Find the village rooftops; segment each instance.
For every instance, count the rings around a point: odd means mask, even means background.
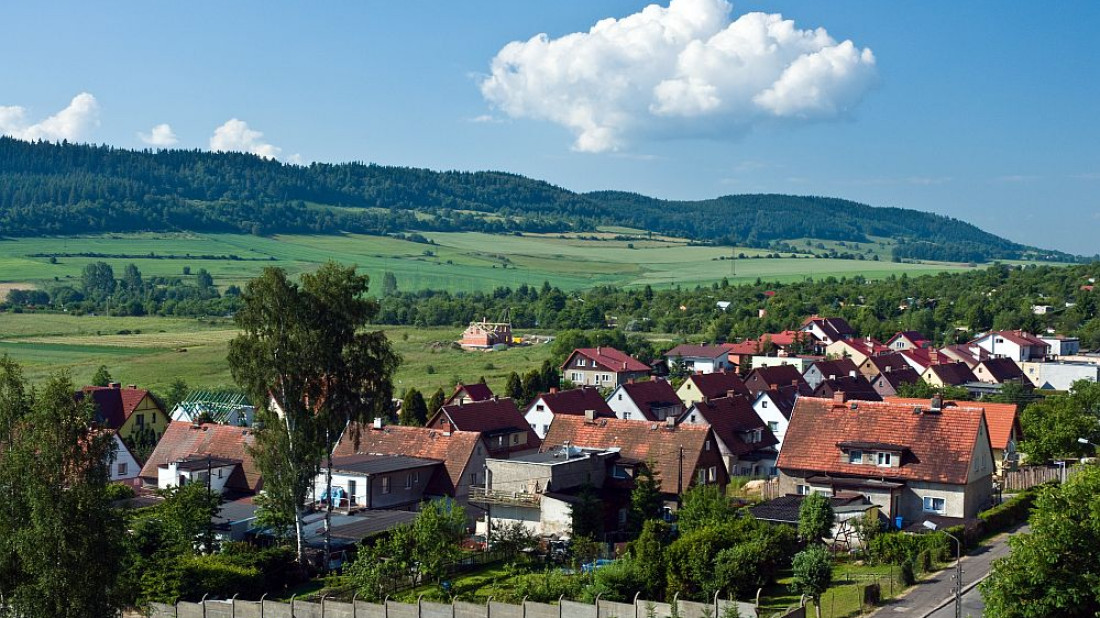
[[[1019,440],[1023,435],[1016,404],[946,400],[941,403],[942,408],[952,408],[967,409],[977,412],[984,412],[989,433],[990,441],[994,449],[1007,449],[1014,429]],[[887,402],[906,405],[919,406],[926,408],[930,407],[932,402],[927,399],[891,397],[886,399]]]
[[[662,379],[656,379],[637,382],[629,382],[616,387],[622,390],[636,405],[646,420],[655,421],[660,419],[654,410],[682,409],[682,404],[671,384]],[[612,393],[613,398],[616,393]]]
[[[211,424],[197,425],[185,422],[171,422],[141,470],[140,477],[147,482],[157,483],[158,469],[163,465],[182,461],[189,462],[195,461],[198,469],[205,468],[205,458],[208,456],[229,462],[239,462],[239,466],[225,487],[255,493],[262,487],[260,472],[247,449],[255,440],[251,430],[239,427]]]
[[[615,413],[608,405],[595,387],[583,387],[566,390],[557,390],[552,388],[550,392],[542,394],[529,404],[529,409],[540,401],[553,415],[584,415],[588,410],[592,410],[597,417],[614,417]]]
[[[97,409],[97,419],[107,427],[116,430],[122,427],[149,393],[148,389],[140,389],[134,385],[130,385],[124,388],[118,382],[104,387],[94,386],[85,386],[77,394],[78,400],[88,396],[94,403]]]
[[[427,489],[429,493],[453,496],[457,487],[462,484],[462,476],[481,441],[481,433],[460,430],[448,432],[422,427],[387,425],[380,428],[353,423],[345,431],[333,453],[334,458],[359,454],[414,457],[442,461],[447,475],[434,474]]]
[[[708,344],[680,344],[665,353],[664,356],[669,359],[682,358],[692,358],[715,359],[728,355],[728,350],[725,346]]]
[[[500,398],[493,396],[485,400],[463,403],[461,398],[455,403],[444,406],[427,422],[425,426],[445,431],[456,430],[478,432],[489,436],[517,432],[527,433],[526,442],[516,445],[516,450],[537,449],[539,445],[539,438],[531,428],[511,398]]]
[[[444,404],[450,405],[459,401],[472,402],[484,401],[493,398],[494,394],[488,385],[478,382],[471,384],[466,384],[459,382],[456,386],[454,391],[448,398]]]
[[[242,459],[232,459],[200,455],[192,455],[175,462],[177,469],[183,471],[196,471],[211,468],[234,466],[242,463]],[[159,465],[160,468],[167,468],[170,464],[166,462]]]
[[[699,394],[705,398],[716,398],[726,396],[728,392],[732,391],[738,394],[746,395],[750,392],[741,378],[735,372],[715,372],[704,374],[693,374],[688,376],[685,381],[692,383]]]

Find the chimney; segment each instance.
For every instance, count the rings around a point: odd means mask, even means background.
[[[600,346],[597,346],[596,350],[597,356],[602,355]]]
[[[735,390],[730,389],[726,391],[726,397],[731,398],[735,397],[737,394]]]
[[[829,380],[834,381],[836,380],[837,376],[834,374],[830,374],[828,377]]]
[[[110,388],[115,389],[120,389],[121,387],[121,383],[117,382],[111,382],[109,385]]]
[[[701,403],[705,404],[709,404],[709,397],[705,395],[703,395],[701,399]]]
[[[460,397],[458,400],[458,406],[461,407],[464,405],[465,397]]]
[[[849,373],[849,377],[854,378],[858,377],[857,376],[857,371],[855,370],[850,370]]]
[[[845,403],[846,399],[846,394],[842,391],[834,391],[833,398],[833,404],[841,404]]]
[[[494,393],[492,397],[492,401],[497,402],[499,399],[498,395]]]
[[[383,427],[383,422],[384,422],[382,417],[375,417],[373,423],[373,429],[377,430],[381,430]]]
[[[939,364],[938,351],[935,349],[930,349],[929,356],[931,364]]]
[[[937,394],[932,397],[929,409],[930,412],[938,412],[942,411],[943,404],[943,400],[941,395]]]
[[[676,425],[676,416],[668,416],[666,419],[666,428],[671,429],[675,429]]]
[[[557,387],[551,387],[549,390],[549,394],[556,394],[558,391]]]
[[[791,386],[796,387],[800,386],[799,385],[799,380],[796,379],[792,379],[791,384]]]
[[[628,362],[624,361],[622,363],[622,369],[625,371],[627,368],[627,363]]]
[[[769,384],[769,390],[776,391],[774,390],[778,390],[778,385],[776,384]]]
[[[595,422],[596,412],[594,409],[585,409],[584,414],[585,420],[589,422]]]
[[[137,389],[137,385],[135,384],[130,384],[126,386],[128,387],[126,388],[133,389]]]

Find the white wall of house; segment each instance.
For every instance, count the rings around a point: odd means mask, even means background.
[[[804,373],[808,367],[812,365],[815,360],[801,357],[780,357],[755,355],[751,357],[751,367],[754,368],[790,365],[794,366],[800,373]]]
[[[644,420],[645,418],[641,410],[625,390],[622,386],[618,386],[607,398],[608,405],[615,413],[617,418],[629,420]]]
[[[110,481],[115,482],[127,481],[137,477],[142,467],[135,458],[116,433],[113,437],[115,444],[115,452],[111,459],[109,467],[110,473]]]
[[[778,441],[776,447],[777,451],[781,451],[783,440],[787,429],[789,425],[789,421],[783,414],[772,397],[766,392],[761,392],[757,397],[753,405],[754,410],[767,425]]]
[[[1059,338],[1057,337],[1041,337],[1039,338],[1050,346],[1050,355],[1059,357],[1079,354],[1080,350],[1080,343],[1078,338],[1074,337]]]
[[[733,365],[729,362],[727,354],[716,358],[696,357],[685,356],[679,358],[689,372],[696,373],[712,373],[718,371],[725,371],[731,369]],[[669,359],[670,366],[676,359]]]
[[[1057,390],[1068,390],[1075,381],[1082,380],[1096,381],[1100,380],[1100,366],[1088,363],[1021,362],[1020,365],[1026,376],[1036,388],[1045,388]]]
[[[166,489],[179,485],[182,479],[183,484],[200,483],[206,483],[208,470],[205,466],[200,469],[180,470],[176,462],[170,462],[166,467],[158,467],[158,489]],[[214,465],[209,468],[210,486],[211,491],[220,494],[224,492],[225,486],[231,474],[238,464],[220,466]]]
[[[544,439],[551,423],[553,420],[553,414],[541,396],[537,399],[531,403],[525,415],[525,419],[541,440]]]
[[[510,505],[496,504],[491,505],[489,515],[494,530],[507,525],[521,524],[532,534],[538,536],[554,536],[560,538],[567,538],[571,536],[572,514],[570,503],[549,496],[543,495],[539,506]],[[485,535],[487,531],[484,517],[476,523],[476,533]]]

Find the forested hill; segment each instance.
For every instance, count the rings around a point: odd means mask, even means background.
[[[11,236],[58,235],[99,232],[200,230],[263,234],[296,232],[385,234],[416,231],[464,230],[492,232],[552,232],[593,230],[597,225],[619,225],[690,238],[696,241],[768,247],[779,241],[803,238],[864,242],[871,236],[889,237],[899,242],[894,252],[899,257],[964,261],[1030,257],[1065,259],[1069,256],[1016,244],[957,220],[919,211],[875,207],[832,198],[773,195],[739,195],[694,202],[670,202],[622,192],[578,194],[541,181],[501,172],[446,172],[355,163],[294,166],[241,153],[212,153],[198,150],[134,151],[102,146],[26,142],[0,136],[0,234]]]

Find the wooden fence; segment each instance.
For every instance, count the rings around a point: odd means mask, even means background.
[[[1026,466],[1015,471],[1007,472],[1002,481],[1003,492],[1009,493],[1019,491],[1051,481],[1063,481],[1073,476],[1079,470],[1079,464],[1072,464],[1068,465]]]

